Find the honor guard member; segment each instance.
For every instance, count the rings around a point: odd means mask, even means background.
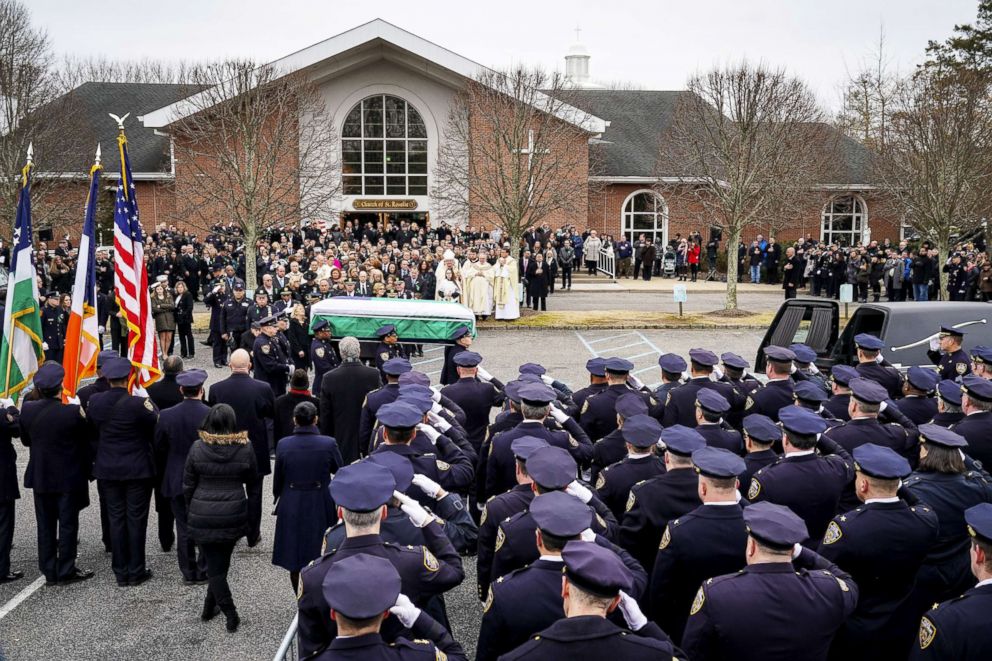
[[[388,468],[366,460],[342,467],[330,482],[331,495],[337,507],[338,518],[344,521],[346,537],[337,548],[331,548],[302,570],[298,599],[298,630],[299,652],[301,658],[312,656],[325,649],[337,635],[337,626],[329,616],[330,606],[321,587],[331,567],[345,559],[360,554],[368,554],[388,560],[400,575],[402,591],[420,608],[434,595],[439,595],[461,583],[464,577],[461,559],[444,533],[439,521],[411,499],[404,504],[404,510],[415,524],[422,528],[426,544],[422,546],[402,546],[385,542],[380,535],[381,522],[387,517],[387,504],[394,495],[395,480]],[[403,629],[402,623],[386,621],[383,639],[392,642]]]
[[[419,385],[432,390],[432,400],[441,406],[441,411],[435,411],[439,416],[444,418],[454,425],[463,427],[466,419],[464,411],[453,401],[440,393],[440,389],[431,385],[430,377],[421,372],[411,371],[400,376],[398,383],[401,389],[408,385]]]
[[[947,428],[951,428],[963,419],[965,414],[961,411],[962,395],[960,384],[951,380],[944,380],[939,382],[936,389],[937,413],[931,423]]]
[[[617,428],[616,409],[616,401],[620,396],[634,391],[626,384],[629,373],[633,368],[632,362],[619,358],[608,358],[604,365],[608,386],[599,393],[587,397],[580,410],[578,420],[582,428],[593,442],[601,439]]]
[[[543,439],[550,445],[567,450],[578,465],[588,464],[592,454],[592,444],[582,428],[562,410],[550,405],[556,397],[553,389],[541,383],[526,383],[518,388],[524,420],[514,428],[500,433],[492,438],[488,453],[480,454],[478,484],[481,488],[477,494],[478,502],[485,502],[490,495],[497,495],[513,487],[516,482],[514,475],[515,467],[511,448],[513,440],[525,436],[532,436]],[[563,430],[553,431],[546,428],[543,421],[550,415],[562,426]],[[595,397],[607,396],[605,392]]]
[[[310,356],[314,369],[314,378],[312,388],[313,396],[319,398],[321,385],[324,374],[338,366],[341,362],[331,340],[331,325],[326,319],[321,319],[314,324],[313,329],[314,336],[310,348]]]
[[[198,557],[197,548],[189,534],[187,526],[187,507],[183,492],[183,479],[186,460],[191,447],[199,437],[199,427],[211,409],[203,401],[203,385],[207,378],[207,372],[199,369],[190,369],[177,374],[176,379],[184,399],[180,403],[161,412],[155,431],[155,448],[162,474],[161,492],[163,497],[169,499],[175,518],[177,559],[181,573],[187,584],[203,583],[207,580],[205,556],[201,552]]]
[[[794,404],[794,382],[790,375],[795,357],[795,353],[789,349],[777,346],[768,346],[763,349],[766,359],[766,370],[767,382],[748,397],[745,407],[746,413],[759,413],[767,416],[777,423],[780,410]]]
[[[236,349],[240,347],[241,337],[249,328],[248,314],[250,303],[245,297],[245,291],[243,282],[237,281],[233,286],[231,297],[224,301],[220,318],[220,332],[221,338],[227,345]]]
[[[653,569],[648,596],[651,619],[666,631],[670,631],[677,644],[681,639],[693,598],[703,581],[713,576],[732,573],[747,565],[741,551],[747,545],[747,534],[738,489],[738,477],[745,469],[744,461],[734,453],[720,448],[706,447],[695,451],[692,458],[698,477],[698,490],[702,505],[669,523],[663,532]]]
[[[148,580],[153,573],[145,564],[145,545],[152,484],[155,471],[153,448],[154,434],[159,412],[150,399],[129,394],[127,388],[132,365],[127,358],[114,358],[105,364],[103,372],[112,386],[110,390],[91,396],[87,412],[88,417],[96,426],[98,434],[93,475],[102,485],[108,510],[112,555],[112,567],[119,586],[136,586]]]
[[[654,390],[654,396],[659,405],[659,409],[661,413],[662,422],[664,418],[664,405],[668,398],[669,392],[675,388],[681,385],[683,374],[688,370],[688,365],[682,357],[673,353],[668,353],[660,355],[658,361],[661,374],[661,384]]]
[[[837,511],[840,499],[855,475],[850,454],[833,440],[821,435],[827,428],[827,422],[814,413],[800,407],[790,406],[781,410],[780,419],[783,430],[783,456],[775,463],[755,473],[748,488],[747,497],[751,502],[767,501],[788,507],[804,521],[809,533],[808,541],[815,543],[820,540],[829,522]]]
[[[569,407],[568,412],[572,417],[576,417],[583,406],[588,397],[599,393],[606,389],[608,385],[606,378],[605,365],[605,359],[600,357],[594,357],[587,361],[585,367],[589,374],[589,385],[574,392],[572,396],[572,406]]]
[[[740,476],[740,482],[745,488],[750,485],[752,476],[759,470],[776,462],[780,458],[773,448],[774,444],[782,442],[782,432],[780,427],[768,417],[760,414],[750,414],[743,419],[743,436],[746,452],[744,459],[746,467]]]
[[[867,333],[860,333],[853,338],[856,346],[858,363],[855,368],[861,377],[877,382],[886,390],[890,399],[897,399],[902,396],[903,379],[901,372],[883,360],[880,353],[885,344],[877,337]]]
[[[210,311],[209,326],[209,332],[207,342],[212,348],[212,356],[214,367],[221,367],[227,363],[227,343],[222,337],[222,317],[224,312],[223,305],[231,294],[223,279],[218,279],[213,282],[209,292],[205,294],[203,301]]]
[[[598,544],[584,541],[569,541],[563,549],[564,576],[561,589],[565,617],[531,637],[529,641],[501,657],[502,661],[543,661],[549,659],[566,659],[578,661],[600,661],[604,659],[631,661],[687,658],[657,625],[647,620],[630,591],[632,583],[629,570],[616,553]],[[614,624],[606,617],[618,607],[630,630]]]
[[[842,423],[838,420],[828,411],[823,407],[828,398],[827,394],[818,386],[810,381],[798,381],[794,387],[794,397],[796,405],[812,411],[823,418],[828,421],[828,425],[832,427]]]
[[[38,536],[38,563],[47,585],[62,585],[92,578],[93,572],[76,566],[80,509],[88,503],[88,480],[90,469],[90,453],[88,445],[92,432],[80,405],[61,403],[64,369],[57,362],[45,362],[32,377],[39,399],[24,401],[19,421],[21,442],[29,449],[29,459],[24,478],[24,486],[33,490]],[[0,423],[0,434],[10,435],[10,427],[17,424],[16,410],[8,406]],[[21,572],[12,572],[0,564],[0,583]],[[10,481],[4,475],[4,483],[16,489],[16,478]],[[4,560],[4,550],[0,547],[0,563]]]
[[[939,381],[939,377],[935,370],[914,366],[908,369],[906,378],[903,384],[903,396],[897,403],[899,410],[915,424],[918,425],[930,422],[938,412],[934,392]]]
[[[992,610],[992,505],[985,503],[968,508],[964,513],[970,539],[969,559],[971,572],[978,582],[959,597],[935,606],[921,618],[917,642],[913,647],[910,659],[914,661],[925,660],[956,661],[966,659],[992,659],[992,630],[989,626],[988,615]]]
[[[739,431],[723,428],[724,416],[730,411],[730,404],[721,394],[707,388],[702,388],[696,392],[696,407],[695,416],[697,432],[703,437],[708,447],[720,447],[728,450],[738,455],[742,455],[744,451],[742,436]]]
[[[262,320],[273,315],[273,310],[270,304],[268,294],[265,290],[260,288],[254,292],[254,302],[249,306],[248,313],[248,323],[255,321],[262,322]]]
[[[550,387],[555,391],[558,401],[562,404],[564,408],[571,406],[572,402],[571,398],[572,392],[564,383],[548,375],[546,368],[539,364],[535,363],[524,363],[519,366],[518,371],[521,376],[527,375],[531,375],[538,378],[541,382]],[[628,374],[628,380],[631,378]]]
[[[385,381],[385,375],[382,369],[383,364],[388,360],[392,358],[407,358],[405,350],[403,346],[399,344],[399,338],[395,326],[391,324],[387,324],[377,329],[376,334],[380,341],[375,350],[375,366],[379,370],[383,381]]]
[[[504,394],[491,383],[477,378],[478,368],[483,359],[481,355],[473,351],[466,350],[456,354],[452,359],[456,366],[458,380],[440,389],[442,394],[458,404],[466,414],[465,428],[469,441],[478,454],[485,436],[492,409],[500,407],[504,399]]]
[[[958,596],[973,584],[966,553],[969,537],[963,512],[974,505],[992,502],[992,486],[986,473],[970,469],[963,453],[967,451],[967,440],[953,431],[929,423],[919,427],[920,453],[919,466],[904,482],[904,487],[917,502],[929,505],[936,513],[939,525],[938,536],[918,574],[911,601],[916,613],[921,613],[935,603]]]
[[[849,571],[860,590],[857,609],[846,621],[833,643],[830,657],[841,659],[906,659],[915,631],[915,617],[908,616],[902,607],[912,590],[916,575],[938,533],[937,515],[926,503],[912,506],[897,497],[901,479],[909,476],[911,469],[908,460],[889,448],[871,442],[854,449],[855,472],[855,491],[862,505],[834,517],[828,526],[819,550],[821,555]]]
[[[622,431],[626,419],[636,416],[648,414],[648,407],[639,393],[630,392],[619,397],[616,401],[616,411],[618,428],[605,436],[594,444],[592,450],[590,477],[591,483],[596,484],[602,471],[609,466],[623,459],[627,454],[626,443]],[[621,515],[623,504],[621,503]],[[657,435],[654,440],[658,440]]]
[[[617,522],[607,507],[588,488],[576,481],[576,468],[574,460],[560,448],[549,447],[536,450],[529,458],[527,464],[533,482],[531,487],[536,493],[529,507],[543,496],[556,491],[562,491],[581,502],[592,512],[591,531],[610,539],[615,539]],[[491,577],[505,576],[513,570],[526,566],[539,557],[537,549],[534,545],[535,523],[528,511],[523,511],[499,524],[491,569]],[[641,584],[641,590],[646,584],[646,574]]]
[[[635,484],[655,477],[665,472],[664,461],[653,451],[661,437],[662,427],[658,421],[646,414],[638,414],[625,419],[620,431],[627,455],[621,460],[607,467],[601,472],[595,482],[595,486],[598,497],[603,501],[619,521],[623,518],[631,489]]]
[[[803,382],[809,382],[823,390],[826,395],[829,391],[825,378],[816,366],[815,362],[818,357],[816,351],[807,345],[802,343],[790,344],[789,348],[796,356],[794,363],[796,367],[796,371],[793,375],[794,380],[798,383]]]
[[[285,394],[289,376],[292,371],[293,367],[290,357],[276,336],[277,332],[277,322],[275,316],[268,316],[259,322],[261,326],[261,333],[255,340],[252,352],[252,360],[255,378],[269,384],[275,397]]]
[[[402,358],[392,358],[384,363],[382,369],[386,380],[385,385],[369,393],[366,397],[361,410],[359,426],[359,444],[363,452],[371,446],[373,433],[376,426],[376,414],[382,405],[396,401],[400,395],[399,379],[404,374],[412,371],[412,367],[408,359]]]
[[[479,459],[473,446],[469,443],[462,427],[456,421],[450,422],[438,413],[444,413],[443,407],[438,403],[439,396],[436,391],[423,384],[411,384],[401,386],[398,400],[412,405],[424,415],[411,446],[425,453],[438,453],[443,460],[448,452],[457,449],[475,466]],[[381,428],[373,433],[373,445],[377,446],[383,442],[384,433]]]
[[[316,661],[364,661],[368,659],[406,661],[436,661],[441,658],[456,661],[467,661],[467,656],[443,625],[415,605],[401,592],[402,580],[397,570],[389,560],[363,553],[359,553],[333,564],[323,579],[320,590],[331,612],[323,615],[335,622],[339,634],[324,651],[312,658]],[[398,637],[393,643],[387,643],[380,633],[387,614],[394,616],[415,638]]]
[[[67,315],[61,303],[61,296],[59,292],[52,291],[47,294],[46,302],[41,311],[41,321],[44,353],[46,360],[61,362],[62,358],[65,339],[65,330],[67,322]]]
[[[711,351],[696,348],[689,351],[690,361],[689,367],[690,377],[685,383],[670,390],[664,404],[663,425],[669,427],[677,424],[688,427],[696,427],[696,397],[699,389],[712,389],[721,395],[731,404],[730,408],[740,400],[734,388],[728,384],[711,380],[714,368],[719,362],[718,357]]]
[[[855,368],[847,365],[834,365],[831,369],[830,385],[832,394],[823,407],[837,419],[844,421],[849,420],[849,408],[851,392],[849,386],[850,381],[860,375]]]
[[[478,598],[481,602],[486,598],[490,584],[492,563],[499,525],[513,516],[527,509],[534,496],[533,481],[526,469],[526,461],[537,450],[544,447],[549,447],[546,441],[535,437],[522,437],[513,441],[511,449],[514,455],[516,466],[516,486],[501,494],[494,496],[485,504],[480,518],[477,561]]]
[[[746,402],[747,398],[762,384],[746,370],[751,366],[746,360],[737,354],[730,352],[724,352],[720,357],[724,373],[719,381],[730,384],[736,392],[739,401]],[[741,429],[742,421],[745,414],[742,406],[737,410],[730,411],[726,417],[727,422],[735,429]]]
[[[692,453],[705,446],[705,440],[694,430],[677,424],[662,431],[661,442],[665,448],[664,462],[667,472],[633,486],[628,497],[620,531],[619,544],[633,555],[650,575],[663,531],[669,522],[693,510],[701,504],[698,494],[698,479],[691,460]]]
[[[439,379],[440,385],[449,385],[454,383],[459,379],[456,367],[453,359],[457,354],[467,350],[473,344],[473,338],[471,328],[462,324],[449,335],[449,339],[455,343],[444,348],[444,359],[441,374]]]
[[[992,382],[979,376],[967,375],[961,381],[962,398],[961,405],[964,418],[953,427],[953,431],[968,440],[968,455],[980,463],[987,469],[992,469]]]
[[[691,606],[682,645],[690,659],[826,659],[834,635],[857,606],[859,587],[843,569],[809,549],[796,546],[801,541],[813,537],[800,517],[786,507],[769,503],[758,503],[745,508],[743,515],[748,533],[745,555],[748,566],[739,572],[710,578],[702,583]]]
[[[121,357],[118,352],[111,350],[102,350],[97,354],[96,369],[97,378],[92,382],[79,388],[76,395],[79,400],[79,404],[85,409],[87,407],[89,398],[94,394],[100,392],[104,392],[110,389],[110,385],[106,378],[102,373],[102,369],[107,360]]]
[[[971,362],[972,374],[987,379],[992,379],[992,347],[977,345],[971,351]]]
[[[971,371],[971,362],[967,354],[962,348],[963,337],[965,333],[959,329],[948,326],[941,326],[937,338],[931,339],[930,348],[927,352],[928,357],[937,367],[941,379],[958,380]]]

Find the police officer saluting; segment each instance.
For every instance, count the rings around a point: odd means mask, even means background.
[[[627,455],[621,460],[609,466],[599,474],[595,484],[598,496],[610,509],[618,520],[622,519],[631,488],[638,483],[655,477],[665,472],[665,465],[661,459],[654,451],[661,436],[662,428],[660,422],[643,413],[625,419],[620,431]]]
[[[849,407],[851,395],[849,384],[852,379],[858,378],[859,374],[855,368],[847,365],[834,365],[831,369],[830,385],[832,394],[823,407],[837,419],[844,421],[849,420]]]
[[[711,389],[723,396],[730,405],[731,409],[734,403],[739,401],[739,396],[731,385],[717,381],[712,381],[710,377],[719,360],[713,352],[703,349],[691,349],[689,353],[690,357],[690,372],[691,378],[682,385],[674,388],[668,392],[668,396],[664,403],[664,411],[663,424],[667,427],[677,424],[689,427],[696,426],[696,396],[700,389]]]
[[[648,407],[640,393],[630,392],[617,398],[615,406],[618,428],[608,434],[595,443],[592,448],[590,479],[593,483],[598,484],[600,475],[603,470],[627,456],[627,443],[623,435],[623,428],[629,418],[648,414]],[[654,441],[658,440],[657,434]]]
[[[793,403],[794,383],[790,376],[791,371],[794,367],[795,353],[789,349],[777,346],[768,346],[763,349],[766,357],[766,375],[768,379],[765,385],[755,391],[749,396],[745,407],[746,413],[759,413],[767,416],[774,421],[778,421],[779,411]]]
[[[326,319],[321,319],[314,324],[313,329],[314,337],[311,343],[310,356],[314,369],[314,377],[312,391],[314,397],[319,398],[323,375],[340,365],[340,360],[331,341],[331,325]]]
[[[858,363],[856,369],[860,376],[876,382],[886,389],[889,398],[896,399],[902,395],[902,375],[897,369],[890,366],[880,358],[880,352],[885,344],[877,337],[867,333],[855,335],[854,340],[857,350]]]
[[[458,379],[441,389],[441,394],[455,402],[466,413],[465,430],[469,441],[478,454],[486,433],[492,408],[500,406],[504,398],[503,393],[492,383],[477,378],[478,367],[483,360],[481,355],[473,351],[465,350],[456,354],[452,360],[456,367]]]
[[[584,405],[585,401],[588,397],[603,391],[608,385],[606,378],[605,367],[605,359],[600,357],[594,357],[587,361],[585,367],[589,374],[589,385],[576,391],[572,395],[572,399],[573,405],[568,409],[569,414],[575,417]]]
[[[902,389],[903,396],[897,403],[899,410],[916,425],[930,422],[938,412],[936,399],[933,395],[940,378],[934,370],[913,366],[908,369],[907,376]]]
[[[741,434],[734,430],[723,428],[723,417],[730,409],[730,404],[720,393],[703,387],[696,393],[696,410],[695,415],[696,429],[710,447],[720,447],[739,455],[743,454],[743,443]]]
[[[277,337],[277,320],[275,316],[268,316],[259,322],[261,327],[261,333],[255,340],[252,352],[252,359],[255,378],[269,384],[275,397],[285,394],[289,376],[293,367],[290,357]]]
[[[744,458],[746,469],[740,476],[740,483],[746,487],[750,485],[752,476],[759,470],[774,463],[779,459],[779,455],[772,449],[774,443],[781,442],[782,434],[781,428],[768,417],[760,414],[750,414],[743,419],[743,435],[746,451]]]
[[[963,338],[965,333],[958,329],[948,326],[941,326],[938,336],[930,341],[930,348],[927,352],[928,357],[937,366],[941,379],[959,380],[971,371],[970,359],[962,349]]]
[[[221,339],[234,349],[240,348],[241,337],[249,328],[248,312],[250,303],[245,298],[244,283],[239,280],[232,286],[232,296],[223,302],[220,317],[220,333]]]
[[[459,378],[455,364],[453,359],[460,353],[467,350],[472,345],[473,339],[471,329],[467,326],[462,325],[456,328],[449,337],[454,343],[444,348],[444,359],[440,376],[439,381],[442,385],[449,385],[456,382]]]
[[[953,427],[954,432],[964,437],[968,442],[968,454],[974,459],[980,461],[986,469],[992,468],[992,381],[973,375],[967,375],[962,379],[961,391],[962,389],[961,407],[965,417]]]
[[[35,373],[33,382],[40,395],[39,399],[24,402],[20,418],[20,436],[22,443],[30,449],[30,456],[25,475],[25,487],[33,490],[38,531],[39,568],[46,579],[46,585],[61,585],[89,579],[94,572],[76,567],[79,513],[88,492],[89,460],[88,441],[92,433],[82,408],[77,404],[61,404],[64,369],[58,363],[46,362]]]

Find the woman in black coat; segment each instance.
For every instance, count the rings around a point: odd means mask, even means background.
[[[233,409],[224,403],[212,407],[200,427],[200,437],[191,448],[184,468],[183,493],[187,508],[187,525],[190,535],[203,552],[207,565],[208,587],[201,617],[205,622],[222,610],[226,617],[226,627],[229,632],[236,631],[240,622],[227,579],[234,545],[249,532],[247,489],[258,479],[255,456],[246,431],[237,432],[237,420]]]
[[[295,368],[307,370],[311,369],[311,360],[310,356],[311,338],[307,325],[306,312],[302,305],[297,304],[293,308],[287,332],[290,348],[291,357]]]
[[[296,369],[291,378],[288,392],[276,398],[275,403],[275,412],[273,422],[273,438],[277,449],[279,440],[293,433],[295,426],[293,419],[293,412],[296,406],[304,401],[310,402],[319,408],[319,400],[310,393],[309,386],[309,376],[307,371],[303,369]]]
[[[174,314],[180,345],[180,353],[182,358],[193,358],[195,354],[195,345],[192,330],[194,300],[184,280],[177,280],[175,287],[175,310]]]
[[[533,302],[532,304],[533,310],[546,310],[546,299],[550,290],[551,273],[542,253],[537,253],[533,261],[528,264],[527,271],[528,291]]]

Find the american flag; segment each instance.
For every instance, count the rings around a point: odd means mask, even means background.
[[[148,280],[143,251],[143,237],[127,151],[127,141],[122,127],[118,136],[121,170],[114,210],[115,286],[115,296],[128,329],[128,355],[133,367],[128,387],[133,390],[136,385],[144,388],[161,378],[154,321],[150,311],[150,297],[148,287]]]

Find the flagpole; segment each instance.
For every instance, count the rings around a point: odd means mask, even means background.
[[[12,343],[13,337],[13,326],[9,331],[9,336],[5,338],[7,343],[7,361],[5,371],[5,389],[4,393],[5,398],[9,398],[10,392],[10,374],[13,357],[13,347]],[[27,155],[26,164],[22,172],[22,184],[21,195],[25,194],[24,192],[28,185],[29,177],[33,162],[33,142],[29,142],[27,150]],[[16,253],[17,246],[13,246]],[[13,323],[13,318],[11,318],[11,326]]]

